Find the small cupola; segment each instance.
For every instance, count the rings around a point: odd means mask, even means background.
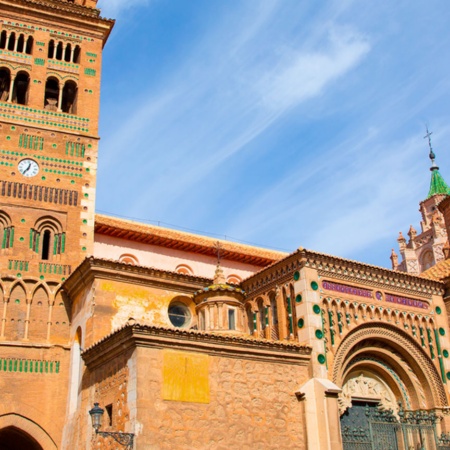
[[[198,291],[193,296],[199,320],[199,329],[204,331],[241,333],[245,333],[245,325],[244,320],[245,314],[244,305],[245,293],[240,287],[227,284],[223,271],[218,262],[215,272],[213,284]]]

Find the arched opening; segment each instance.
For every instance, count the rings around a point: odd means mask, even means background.
[[[73,61],[71,61],[77,64],[78,64],[80,59],[80,46],[76,45],[74,51],[73,57]]]
[[[63,46],[62,42],[58,42],[58,43],[56,47],[56,59],[58,60],[62,60],[63,52]]]
[[[49,260],[50,252],[51,233],[50,230],[45,230],[43,234],[42,242],[41,257],[42,260]]]
[[[59,89],[59,84],[56,78],[51,77],[46,80],[44,103],[44,109],[52,111],[57,111],[58,107]]]
[[[122,254],[119,258],[119,262],[132,265],[137,265],[139,264],[138,260],[134,255],[128,254]]]
[[[0,49],[5,49],[7,41],[7,34],[6,30],[3,30],[0,35]]]
[[[434,265],[435,264],[433,252],[430,250],[424,252],[421,258],[421,270],[422,272],[428,269]]]
[[[67,44],[65,49],[64,56],[64,61],[69,62],[70,62],[72,47],[71,43]]]
[[[76,82],[68,80],[65,84],[63,90],[62,101],[61,108],[63,112],[71,114],[76,114],[77,87]]]
[[[23,34],[20,34],[18,38],[17,48],[17,52],[22,53],[23,53],[25,49],[24,46],[25,42],[25,38]]]
[[[9,70],[5,68],[1,68],[0,71],[0,101],[7,101],[8,99],[10,86],[11,78],[10,72]]]
[[[9,426],[0,430],[0,450],[43,450],[40,444],[28,434],[21,430],[13,426]]]
[[[53,39],[49,41],[48,48],[48,53],[47,57],[50,59],[52,59],[54,58],[55,48],[55,43]]]
[[[271,324],[271,338],[275,340],[279,340],[278,319],[278,310],[277,306],[276,297],[275,296],[271,296],[270,300]]]
[[[29,74],[25,72],[19,72],[16,77],[14,83],[14,87],[13,91],[12,102],[15,103],[25,105],[28,103]]]
[[[27,54],[31,54],[33,49],[33,43],[34,41],[32,36],[29,36],[26,43],[25,53]]]
[[[13,32],[12,32],[9,37],[8,43],[7,50],[12,51],[14,51],[14,49],[16,38],[16,34]]]

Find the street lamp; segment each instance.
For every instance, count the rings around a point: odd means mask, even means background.
[[[134,433],[111,432],[99,431],[102,425],[102,421],[104,410],[99,407],[99,403],[94,403],[94,407],[89,411],[92,421],[92,425],[97,435],[104,437],[111,437],[117,442],[122,445],[128,450],[132,450],[134,441]]]

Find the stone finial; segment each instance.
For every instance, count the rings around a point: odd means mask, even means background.
[[[447,240],[442,249],[444,256],[445,260],[450,259],[450,244],[448,240]]]
[[[226,280],[221,267],[220,268],[220,264],[217,264],[215,273],[214,278],[214,283],[215,285],[220,284],[226,284]]]
[[[395,270],[397,269],[398,265],[398,256],[394,250],[393,248],[391,254],[390,258],[392,262],[392,269]]]
[[[409,235],[410,239],[413,239],[417,236],[417,232],[411,224],[410,227],[410,228],[408,232],[408,237]]]
[[[397,240],[400,243],[406,243],[406,240],[403,235],[401,231],[399,232],[399,236]]]

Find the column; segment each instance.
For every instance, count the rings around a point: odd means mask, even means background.
[[[57,111],[60,112],[62,111],[61,106],[62,108],[62,101],[63,91],[63,87],[62,82],[59,82],[59,89],[58,102],[58,106]]]
[[[10,87],[9,94],[7,102],[11,103],[12,101],[13,92],[16,75],[13,76],[11,73],[11,76]]]
[[[5,329],[6,323],[7,317],[6,319],[7,311],[7,307],[9,299],[9,298],[4,297],[3,302],[3,311],[1,328],[0,339],[3,339],[5,336]]]
[[[28,333],[30,318],[31,307],[32,301],[32,297],[28,298],[28,294],[27,296],[27,309],[25,323],[24,337],[23,338],[24,340],[28,340]]]
[[[74,63],[74,59],[75,45],[72,45],[71,49],[70,62]]]

